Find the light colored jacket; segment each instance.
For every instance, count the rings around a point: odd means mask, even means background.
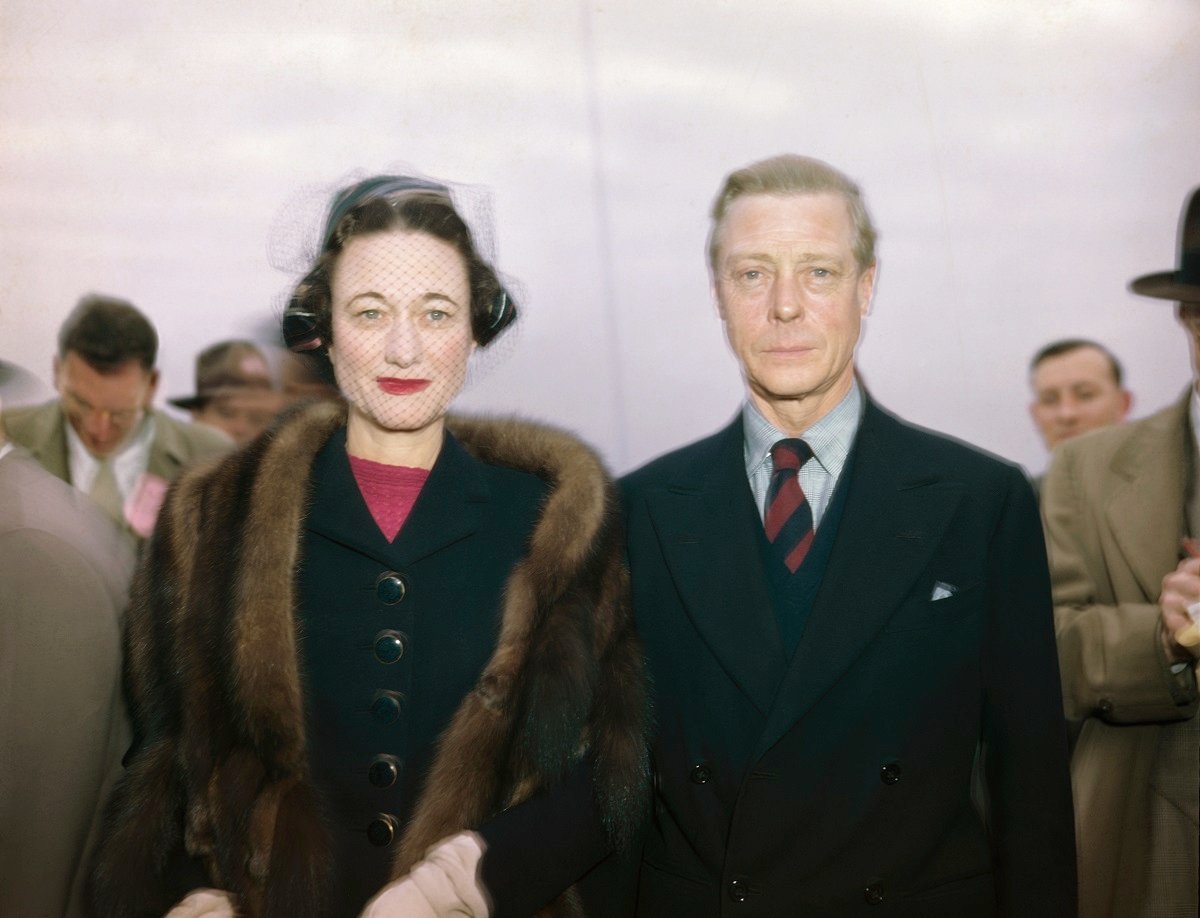
[[[1195,674],[1188,666],[1173,672],[1161,650],[1159,599],[1163,577],[1177,567],[1186,530],[1185,507],[1192,460],[1189,390],[1182,399],[1148,418],[1067,441],[1057,451],[1043,485],[1042,504],[1052,580],[1066,716],[1082,725],[1072,761],[1079,858],[1080,915],[1085,916],[1138,916],[1143,901],[1162,887],[1149,890],[1152,804],[1164,731],[1188,730],[1198,707]],[[1178,895],[1195,897],[1196,863],[1177,872]],[[1191,793],[1200,785],[1200,766],[1192,755]]]
[[[0,459],[0,826],[0,915],[28,918],[73,918],[82,914],[81,883],[104,801],[120,773],[120,760],[129,742],[129,729],[121,694],[120,622],[134,557],[113,523],[78,492],[48,474],[29,456],[16,449]]]

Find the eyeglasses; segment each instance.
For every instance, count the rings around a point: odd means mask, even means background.
[[[120,429],[128,429],[132,427],[140,420],[144,413],[144,408],[140,406],[119,409],[97,408],[69,389],[62,389],[62,399],[65,413],[73,420],[82,421],[97,416],[101,418],[107,418],[111,424]]]

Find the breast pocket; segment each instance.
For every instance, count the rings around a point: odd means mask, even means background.
[[[889,621],[885,629],[890,634],[939,627],[949,627],[974,617],[980,612],[983,599],[982,583],[978,582],[963,586],[950,581],[930,580],[922,583]]]

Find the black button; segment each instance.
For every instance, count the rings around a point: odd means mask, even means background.
[[[375,638],[373,646],[374,654],[381,663],[392,664],[401,659],[406,649],[406,638],[402,633],[391,630],[383,630]]]
[[[390,605],[397,604],[405,598],[406,586],[400,575],[391,570],[380,575],[376,583],[376,592],[379,599],[384,603]]]
[[[1107,716],[1111,714],[1113,710],[1113,704],[1110,699],[1105,698],[1100,700],[1098,707],[1098,712],[1103,716]]]
[[[864,898],[867,903],[873,905],[878,905],[883,903],[885,898],[883,888],[881,883],[875,882],[864,888]]]
[[[883,765],[880,770],[880,779],[886,785],[895,785],[900,781],[901,775],[901,765],[897,762],[892,762]]]
[[[732,901],[740,903],[745,902],[748,897],[748,884],[743,879],[734,879],[729,884],[727,890],[729,896]]]
[[[689,776],[691,781],[696,784],[701,785],[706,784],[710,779],[712,775],[711,769],[706,765],[702,763],[693,766]]]
[[[377,722],[387,725],[395,723],[399,719],[403,706],[403,697],[400,693],[391,691],[382,691],[377,693],[371,707],[371,713]]]
[[[370,766],[368,775],[370,783],[377,788],[386,788],[392,786],[398,778],[400,769],[399,762],[395,757],[388,755],[380,755],[375,757]]]
[[[389,814],[380,814],[371,821],[367,828],[368,839],[372,845],[379,847],[386,847],[390,845],[396,836],[398,824],[396,818]]]

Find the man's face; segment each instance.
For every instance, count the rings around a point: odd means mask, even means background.
[[[1065,440],[1091,430],[1121,422],[1127,414],[1131,400],[1129,393],[1118,386],[1110,363],[1105,354],[1093,347],[1082,347],[1044,359],[1033,371],[1031,379],[1035,397],[1029,409],[1049,450]]]
[[[137,427],[152,401],[158,380],[157,371],[147,371],[135,360],[126,361],[111,372],[100,373],[72,350],[54,362],[55,379],[65,415],[90,453],[101,459],[113,454]]]
[[[266,428],[274,417],[283,407],[282,395],[274,390],[247,388],[245,390],[214,396],[192,412],[192,420],[222,430],[240,447],[252,440]]]
[[[768,419],[787,430],[782,418],[801,416],[815,420],[834,407],[849,389],[853,378],[853,354],[872,295],[875,267],[860,268],[853,253],[853,226],[844,198],[832,193],[776,196],[759,193],[738,198],[730,205],[719,232],[714,269],[715,294],[729,344],[740,362],[751,398]]]
[[[1193,368],[1194,384],[1200,391],[1200,301],[1190,303],[1179,303],[1177,309],[1177,316],[1188,335]]]

